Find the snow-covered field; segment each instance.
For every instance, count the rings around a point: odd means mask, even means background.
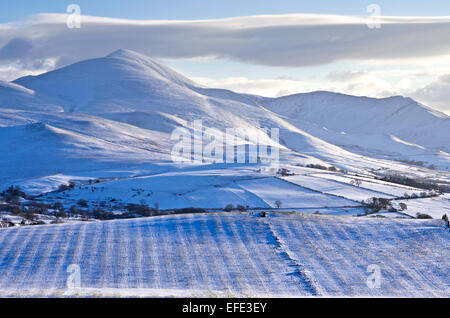
[[[424,198],[404,200],[399,200],[395,202],[398,203],[404,202],[407,205],[408,209],[404,212],[412,216],[416,216],[418,212],[428,214],[434,218],[441,218],[445,214],[450,215],[450,194],[446,194],[441,196],[433,198]]]
[[[450,232],[441,220],[418,220],[340,217],[277,213],[262,219],[257,213],[214,213],[170,216],[121,221],[91,222],[6,229],[0,229],[0,296],[118,296],[193,297],[320,296],[450,296],[449,255]],[[379,266],[379,286],[367,284],[372,273],[367,271],[368,266]],[[80,284],[69,279],[73,273],[74,264],[80,268]],[[67,280],[73,284],[67,287]]]
[[[365,189],[370,190],[372,196],[379,196],[387,198],[394,197],[400,197],[406,194],[410,195],[415,194],[419,194],[424,191],[424,190],[407,186],[385,182],[371,178],[363,177],[360,176],[354,177],[341,176],[336,174],[331,174],[313,174],[315,176],[331,180],[334,180],[338,183],[349,184],[356,179],[360,181],[359,189]]]
[[[391,200],[392,207],[400,211],[400,203],[406,203],[407,209],[400,214],[392,212],[392,216],[401,217],[416,217],[417,213],[426,214],[438,219],[448,212],[448,194],[443,194],[430,198],[416,198],[404,199],[404,195],[422,194],[425,190],[387,182],[368,177],[354,176],[337,172],[318,172],[318,170],[292,166],[287,166],[296,175],[286,176],[260,172],[261,165],[208,165],[181,167],[175,170],[152,173],[146,169],[125,171],[106,172],[98,183],[87,184],[86,176],[68,177],[57,175],[42,179],[28,180],[18,185],[29,193],[39,193],[57,187],[58,183],[76,179],[77,184],[74,188],[61,192],[49,192],[39,197],[36,201],[49,203],[62,202],[68,209],[82,199],[93,205],[103,201],[117,210],[123,210],[128,203],[147,205],[151,207],[157,206],[162,210],[179,209],[189,207],[201,208],[210,211],[221,210],[231,204],[235,208],[239,205],[251,210],[266,209],[340,215],[360,215],[365,213],[363,202],[375,197]],[[353,184],[354,180],[359,180],[360,184]]]
[[[309,188],[313,190],[323,192],[323,193],[347,198],[351,200],[360,201],[368,199],[368,198],[377,197],[393,198],[393,196],[368,189],[362,186],[357,187],[353,185],[331,180],[324,178],[320,177],[299,175],[294,175],[296,176],[284,177],[283,179],[292,183]]]

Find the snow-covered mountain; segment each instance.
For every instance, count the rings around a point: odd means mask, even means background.
[[[336,144],[353,151],[371,154],[391,154],[394,160],[396,153],[399,157],[406,156],[412,156],[411,160],[426,160],[432,154],[438,154],[444,158],[443,163],[449,159],[450,145],[448,138],[450,134],[450,117],[418,103],[410,98],[398,96],[380,99],[361,97],[319,91],[311,93],[293,95],[279,98],[261,98],[257,101],[265,107],[287,119],[291,123],[326,141]]]
[[[127,50],[119,50],[105,57],[80,62],[45,74],[20,78],[11,83],[0,83],[0,229],[0,245],[0,296],[237,296],[449,296],[448,253],[449,232],[441,215],[450,215],[450,118],[411,99],[397,96],[383,99],[350,96],[327,92],[317,92],[274,98],[268,98],[201,86],[146,56]],[[256,143],[279,150],[279,167],[273,167],[259,159],[256,163],[179,162],[172,152],[177,142],[172,133],[177,127],[191,133],[201,130],[191,122],[203,120],[204,136],[218,138],[229,128],[237,129],[237,144],[249,147]],[[383,265],[383,288],[368,288],[368,272],[373,264]],[[75,265],[81,272],[80,288],[67,288],[69,271]],[[80,220],[130,218],[155,215],[159,217],[98,222],[79,222]],[[274,140],[261,128],[279,128],[279,140]],[[31,227],[17,225],[60,223],[65,224]],[[405,220],[410,218],[432,218],[436,220]]]
[[[50,72],[37,76],[29,76],[18,79],[14,83],[46,94],[60,97],[66,103],[63,105],[65,112],[92,113],[135,111],[139,110],[154,111],[165,110],[169,112],[176,112],[177,108],[187,107],[199,101],[200,97],[187,88],[191,83],[188,79],[161,65],[144,56],[131,51],[119,50],[106,57],[84,61]]]
[[[357,153],[387,158],[431,162],[445,167],[449,160],[450,144],[447,137],[450,133],[450,117],[421,105],[411,99],[398,96],[382,99],[350,96],[327,92],[318,92],[275,98],[265,98],[240,94],[225,90],[204,88],[183,76],[145,56],[129,50],[119,50],[103,58],[89,60],[37,76],[20,78],[10,85],[12,91],[2,93],[1,106],[17,109],[17,103],[25,99],[23,107],[35,107],[46,102],[37,99],[33,92],[54,98],[46,104],[53,105],[58,98],[60,107],[69,112],[94,114],[146,128],[154,129],[157,122],[164,121],[161,112],[188,121],[201,118],[211,127],[260,126],[277,123],[276,127],[283,126],[282,119],[299,129],[323,140]],[[8,99],[11,95],[13,107],[8,107]],[[276,119],[267,110],[278,115]],[[46,110],[43,105],[40,110]]]
[[[411,171],[406,161],[416,163],[423,160],[425,167],[433,165],[439,170],[433,174],[445,177],[450,166],[450,118],[408,98],[394,97],[383,99],[350,96],[327,92],[318,92],[275,98],[270,98],[236,93],[227,90],[203,87],[148,57],[130,50],[119,50],[105,57],[84,61],[40,75],[20,78],[11,83],[0,83],[0,144],[5,151],[0,155],[0,183],[2,187],[14,183],[35,180],[57,174],[110,177],[152,174],[158,171],[169,171],[178,166],[172,162],[170,155],[173,144],[170,133],[177,127],[193,128],[188,123],[198,119],[202,119],[204,127],[224,132],[227,127],[250,131],[264,127],[281,129],[279,144],[274,144],[267,134],[262,136],[252,133],[241,135],[241,142],[260,143],[279,147],[281,164],[295,165],[318,164],[336,167],[360,173],[375,170]],[[426,169],[417,173],[433,173]]]

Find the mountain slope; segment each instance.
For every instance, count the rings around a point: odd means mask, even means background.
[[[78,114],[33,112],[0,109],[0,120],[10,125],[6,127],[0,127],[0,146],[3,150],[0,154],[0,183],[5,185],[24,179],[42,177],[55,174],[73,174],[91,171],[109,169],[134,165],[164,162],[170,162],[169,145],[163,143],[168,137],[161,133],[142,129],[132,126],[96,117]]]
[[[262,127],[279,127],[283,146],[312,155],[319,153],[324,159],[338,153],[344,156],[352,156],[351,154],[304,132],[299,128],[289,124],[283,119],[262,107],[247,97],[230,91],[204,88],[199,86],[182,76],[147,57],[128,50],[120,50],[104,58],[85,61],[51,72],[37,76],[18,79],[14,82],[32,89],[55,95],[67,102],[66,111],[76,113],[89,113],[138,126],[147,129],[168,132],[176,125],[185,126],[190,122],[201,119],[205,127],[209,127],[224,132],[226,128],[238,128],[242,138],[246,138],[250,141],[270,144],[271,140],[267,135],[260,138],[254,133],[246,135],[246,130],[254,131]]]
[[[280,149],[280,163],[291,165],[320,164],[326,166],[330,165],[360,173],[369,173],[373,170],[394,170],[404,172],[409,170],[408,166],[391,160],[422,160],[427,164],[434,164],[440,169],[448,169],[450,165],[448,136],[448,118],[408,99],[396,97],[381,100],[323,92],[293,95],[274,99],[236,93],[227,90],[202,87],[174,71],[143,55],[127,50],[119,50],[105,57],[80,62],[42,75],[24,77],[3,85],[5,89],[0,99],[0,117],[1,137],[10,154],[3,154],[4,182],[14,181],[14,156],[32,156],[33,151],[40,153],[55,153],[55,158],[61,155],[61,161],[56,160],[50,169],[46,164],[43,155],[33,162],[36,167],[23,169],[31,173],[21,175],[31,178],[41,177],[45,174],[70,170],[70,166],[62,157],[75,159],[77,153],[86,160],[84,166],[72,165],[80,171],[94,171],[97,163],[104,167],[106,162],[128,166],[161,162],[174,166],[169,155],[176,140],[171,140],[171,133],[180,126],[193,133],[192,121],[202,119],[203,129],[212,128],[205,136],[222,136],[228,127],[237,129],[239,143],[271,145]],[[27,125],[41,123],[43,131],[40,147],[35,147],[30,141],[32,132]],[[279,128],[279,142],[274,142],[267,133],[260,134],[261,128]],[[21,145],[21,154],[8,143],[9,136],[15,136],[15,142]],[[34,111],[14,110],[10,108],[15,108]]]
[[[141,127],[156,130],[160,127],[153,127],[159,120],[166,121],[168,116],[174,116],[182,120],[191,121],[201,118],[207,126],[222,129],[229,127],[275,127],[286,128],[285,120],[299,130],[352,152],[382,158],[421,161],[444,168],[450,163],[450,144],[447,137],[450,133],[450,121],[449,117],[417,103],[410,98],[396,97],[381,99],[351,96],[327,92],[318,92],[274,98],[266,98],[236,93],[225,90],[202,87],[170,69],[141,54],[127,50],[119,50],[103,58],[84,61],[58,70],[37,76],[30,76],[18,79],[15,83],[44,94],[52,95],[62,99],[65,111],[95,114]],[[303,146],[298,144],[286,144],[297,150]],[[171,124],[163,130],[172,128]]]
[[[277,98],[257,98],[258,103],[281,116],[297,127],[299,127],[313,135],[331,143],[341,146],[348,150],[367,155],[388,156],[400,159],[421,160],[444,165],[450,161],[450,143],[447,138],[450,134],[450,117],[426,107],[411,99],[398,96],[381,99],[351,96],[327,92],[314,92]],[[435,161],[430,157],[436,155]]]
[[[56,112],[64,110],[55,101],[55,98],[51,102],[49,97],[43,96],[30,89],[24,87],[17,84],[0,81],[0,103],[1,107],[5,107],[11,109],[39,110],[44,111],[51,111]],[[1,121],[0,125],[2,125]]]

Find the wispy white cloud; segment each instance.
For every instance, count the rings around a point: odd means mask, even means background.
[[[440,76],[440,77],[428,85],[415,91],[411,93],[411,96],[429,105],[432,105],[450,115],[450,74]]]
[[[209,78],[194,77],[193,80],[208,87],[213,87],[222,88],[241,93],[245,93],[270,97],[277,97],[302,92],[317,90],[318,88],[316,84],[308,81],[299,81],[285,78],[269,79],[249,79],[245,77],[232,77],[218,80]]]
[[[245,77],[233,77],[217,80],[209,78],[202,78],[198,77],[192,79],[197,82],[210,87],[218,87],[231,90],[238,92],[259,95],[269,97],[276,97],[299,93],[309,92],[319,90],[324,90],[356,95],[361,95],[375,97],[384,97],[396,95],[391,86],[386,80],[373,78],[373,75],[367,75],[364,79],[359,81],[355,80],[342,80],[338,82],[332,81],[326,79],[304,80],[297,80],[284,78],[266,79],[249,79]]]

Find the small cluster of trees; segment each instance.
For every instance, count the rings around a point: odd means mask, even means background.
[[[419,193],[420,194],[414,193],[410,194],[406,193],[403,195],[403,198],[408,199],[426,198],[434,197],[439,195],[439,193],[433,190],[432,190],[428,192],[423,191]]]
[[[422,167],[424,167],[425,163],[423,161],[409,160],[398,160],[401,162],[411,165]]]
[[[173,213],[179,214],[188,213],[206,213],[206,210],[201,208],[189,207],[187,208],[175,209],[174,208]],[[161,215],[163,215],[163,212],[160,211]],[[169,213],[164,213],[167,214]]]
[[[78,206],[86,208],[88,207],[88,203],[87,201],[83,199],[79,199],[77,203]]]
[[[366,206],[366,214],[372,213],[376,213],[385,210],[393,211],[394,210],[389,199],[373,197],[373,198],[361,202]]]
[[[89,186],[90,185],[95,183],[96,184],[100,183],[100,180],[98,179],[89,179],[88,182]]]
[[[309,168],[323,170],[327,170],[329,169],[325,166],[318,164],[307,164],[306,167]]]
[[[6,218],[2,218],[0,221],[0,228],[4,228],[13,227],[15,226],[15,224]]]
[[[378,213],[376,212],[385,211],[395,212],[402,211],[406,211],[408,208],[406,204],[402,202],[398,204],[398,209],[394,208],[391,203],[391,199],[379,198],[375,198],[375,197],[366,201],[362,201],[363,204],[365,204],[366,208],[365,214]],[[433,219],[430,215],[422,213],[417,213],[416,216],[417,219]]]
[[[157,215],[158,209],[156,208],[149,207],[148,205],[138,204],[128,204],[125,208],[129,213],[136,214],[141,216],[145,216],[145,217]]]
[[[280,168],[277,172],[278,175],[285,176],[292,176],[296,174],[294,173],[289,170],[285,168]]]
[[[430,216],[430,215],[422,213],[417,213],[416,216],[417,219],[432,219],[434,218]]]
[[[57,192],[63,192],[69,190],[71,190],[75,188],[75,183],[73,181],[69,181],[69,183],[67,184],[61,184],[58,188]]]
[[[249,207],[248,206],[244,206],[239,204],[236,206],[236,209],[232,204],[228,204],[223,210],[226,212],[237,211],[243,212],[248,210]]]
[[[394,175],[390,175],[379,177],[375,177],[379,180],[385,181],[389,182],[408,186],[421,189],[428,190],[434,190],[437,196],[437,192],[445,192],[450,193],[450,185],[440,184],[438,180],[420,180],[414,179],[400,175],[396,174]]]
[[[4,201],[10,203],[14,203],[18,204],[20,202],[20,198],[27,198],[26,194],[21,190],[19,186],[15,186],[11,185],[10,187],[1,193],[1,197],[2,196]]]
[[[21,199],[28,199],[27,195],[17,186],[11,186],[0,194],[6,203],[1,206],[1,209],[6,212],[9,212],[14,215],[18,215],[31,222],[36,221],[35,215],[39,213],[43,213],[48,210],[46,204],[41,204],[31,201],[26,206],[21,203]]]
[[[420,167],[425,167],[425,162],[421,161],[411,160],[400,160],[400,162],[401,162],[412,165]],[[432,164],[427,167],[427,168],[431,170],[435,170],[436,168],[437,167],[433,164]]]
[[[338,168],[334,166],[330,166],[328,167],[318,164],[308,164],[304,167],[315,169],[324,170],[334,172],[339,172],[345,174],[349,173],[347,171],[342,169],[338,169]]]
[[[130,204],[126,206],[127,211],[131,214],[148,217],[151,216],[157,216],[173,214],[177,214],[200,213],[206,213],[206,209],[194,207],[189,207],[177,209],[169,210],[159,210],[158,203],[155,203],[155,207],[153,208],[146,205]]]

